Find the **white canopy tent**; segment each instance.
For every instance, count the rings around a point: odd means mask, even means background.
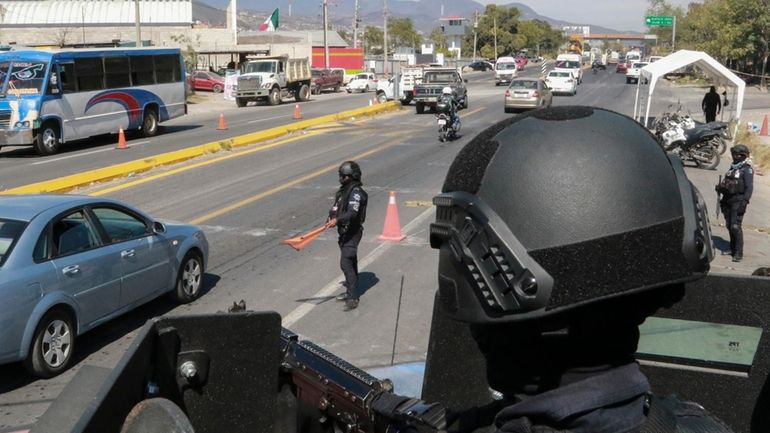
[[[639,95],[641,84],[645,79],[649,81],[649,86],[646,101],[646,107],[643,125],[647,126],[651,105],[651,97],[658,79],[664,75],[690,65],[694,65],[701,69],[712,81],[713,85],[717,87],[723,86],[732,88],[733,90],[730,100],[734,102],[735,120],[740,119],[745,89],[745,82],[719,62],[704,52],[685,50],[680,50],[640,69],[640,79],[637,84],[637,88],[634,109],[634,118],[641,117],[641,108],[639,104]]]

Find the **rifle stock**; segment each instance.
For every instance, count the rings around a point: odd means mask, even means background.
[[[336,427],[342,431],[367,433],[417,431],[435,432],[445,430],[445,408],[437,403],[430,404],[418,399],[393,394],[393,386],[389,380],[380,380],[309,341],[300,341],[296,334],[284,328],[281,332],[282,368],[285,378],[293,385],[298,402],[320,411],[320,422],[327,428]]]

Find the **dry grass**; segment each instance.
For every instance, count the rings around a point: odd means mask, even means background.
[[[190,104],[195,104],[202,103],[206,101],[206,98],[200,95],[196,94],[192,94],[187,97],[187,103]]]
[[[763,144],[759,136],[746,130],[744,124],[743,127],[739,129],[734,141],[735,144],[743,144],[749,147],[751,153],[751,157],[754,166],[766,169],[770,167],[770,146]]]

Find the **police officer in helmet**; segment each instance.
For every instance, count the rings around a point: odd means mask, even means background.
[[[720,205],[730,236],[730,252],[733,262],[740,262],[743,257],[743,243],[742,221],[753,192],[753,169],[748,158],[750,154],[749,148],[741,143],[731,148],[731,153],[733,160],[729,169],[721,181],[716,187],[716,191],[722,195]]]
[[[330,227],[338,227],[338,242],[341,252],[340,266],[345,278],[346,293],[337,296],[337,300],[346,302],[343,310],[348,311],[357,308],[359,301],[359,294],[357,289],[358,279],[358,272],[357,249],[362,237],[368,199],[368,195],[363,189],[361,179],[361,168],[355,161],[346,161],[340,165],[338,171],[340,187],[336,193],[334,204],[330,210],[326,225]]]
[[[503,121],[482,132],[460,151],[448,172],[441,194],[434,198],[437,220],[431,227],[431,245],[439,250],[439,301],[443,311],[455,320],[467,323],[486,362],[487,384],[503,396],[492,409],[456,413],[450,431],[464,431],[491,424],[499,431],[521,433],[540,432],[607,433],[632,432],[730,432],[729,428],[697,404],[655,395],[635,359],[640,324],[659,309],[682,299],[685,283],[706,275],[712,255],[706,208],[698,191],[688,180],[677,156],[667,156],[647,130],[628,117],[604,109],[575,106],[548,108]]]

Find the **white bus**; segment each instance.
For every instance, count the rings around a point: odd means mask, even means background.
[[[111,48],[106,49],[38,50],[0,52],[0,146],[34,146],[39,155],[50,155],[56,153],[63,142],[109,133],[117,133],[119,128],[139,130],[144,137],[157,134],[159,123],[187,113],[184,64],[179,49],[129,48]]]

